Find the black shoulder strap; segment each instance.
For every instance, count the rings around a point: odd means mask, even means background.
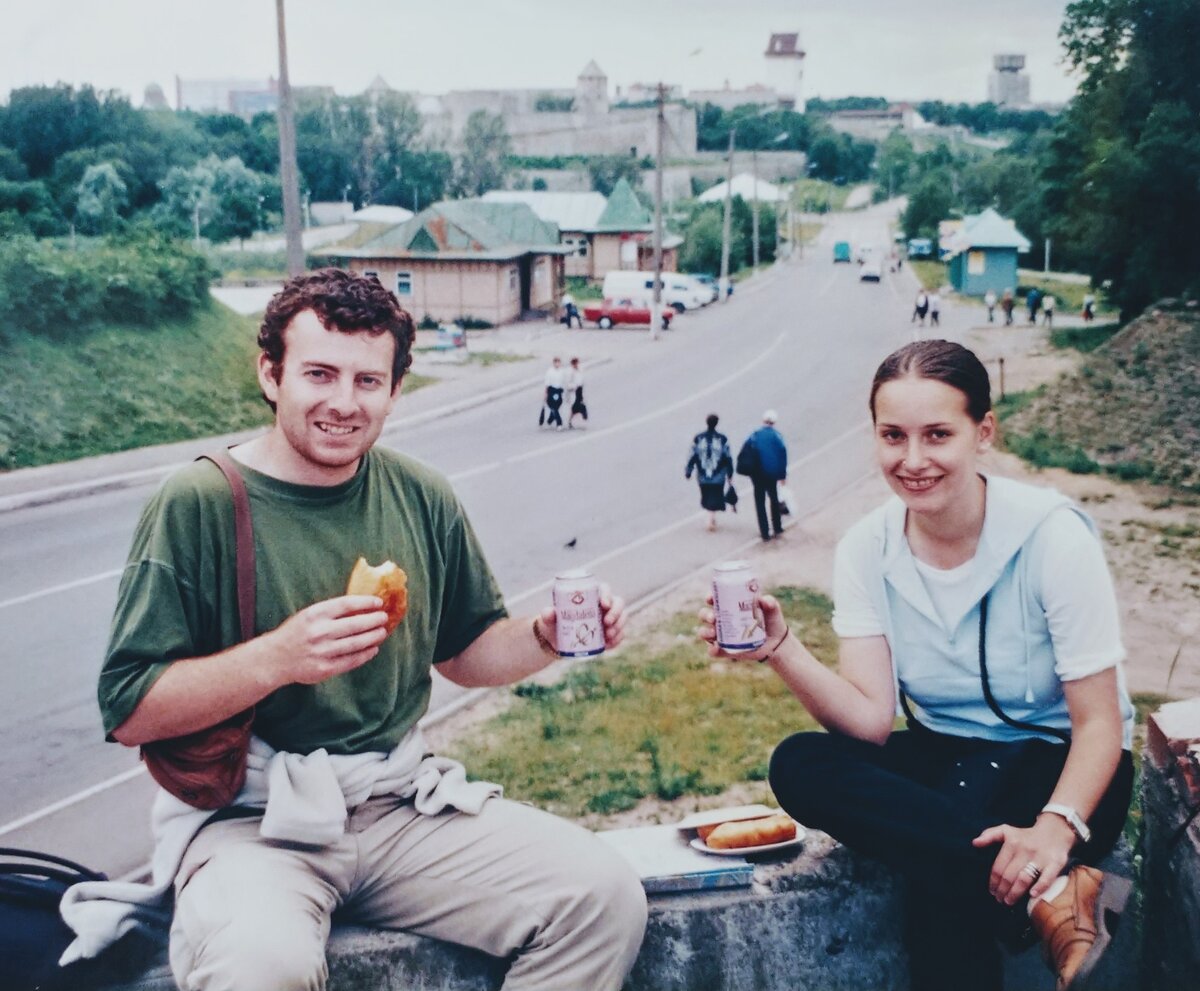
[[[224,448],[199,456],[213,462],[221,471],[227,480],[232,492],[235,516],[236,563],[239,622],[243,642],[253,639],[255,628],[255,581],[256,571],[254,542],[248,494],[241,474],[234,461]]]
[[[1065,743],[1070,744],[1071,736],[1069,732],[1058,728],[1043,726],[1018,720],[1004,712],[995,698],[990,687],[986,658],[986,635],[989,595],[985,595],[980,602],[980,612],[978,652],[981,685],[984,698],[991,711],[1004,723],[1015,728],[1055,737]],[[905,693],[901,690],[899,694],[902,709],[910,726],[926,729],[914,716]]]

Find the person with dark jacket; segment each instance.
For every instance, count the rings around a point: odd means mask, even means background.
[[[690,478],[694,470],[697,474],[702,508],[709,513],[708,531],[717,530],[717,512],[723,512],[726,507],[725,495],[727,482],[733,475],[734,468],[727,436],[715,431],[720,418],[715,414],[710,414],[706,419],[706,430],[694,437],[689,458],[685,471],[685,478]]]
[[[782,514],[777,486],[787,478],[787,449],[782,437],[776,429],[777,414],[775,410],[769,409],[763,413],[763,425],[750,435],[738,456],[738,472],[749,476],[753,485],[755,503],[760,534],[764,541],[782,535]],[[766,507],[768,499],[770,504],[770,527]]]

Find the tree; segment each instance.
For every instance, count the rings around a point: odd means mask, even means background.
[[[77,188],[75,215],[81,231],[91,234],[103,234],[112,232],[119,225],[121,212],[128,205],[128,190],[111,161],[88,166]]]
[[[1200,162],[1200,82],[1192,52],[1192,40],[1200,34],[1200,5],[1184,0],[1079,0],[1068,5],[1060,34],[1070,64],[1082,77],[1078,95],[1059,121],[1043,167],[1050,230],[1096,281],[1111,283],[1110,296],[1126,312],[1134,312],[1159,297],[1179,293],[1195,285],[1200,265],[1200,247],[1192,237],[1179,235],[1200,225],[1200,190],[1195,179]]]
[[[234,157],[218,163],[214,169],[211,190],[213,209],[211,218],[205,230],[206,235],[215,241],[238,238],[240,242],[262,226],[262,209],[264,197],[263,177],[246,167],[240,158]]]
[[[458,160],[454,178],[454,188],[459,195],[478,196],[489,190],[502,188],[508,171],[508,159],[511,149],[511,143],[502,117],[478,109],[468,117],[462,136],[463,151]]]
[[[592,188],[606,197],[610,194],[623,177],[635,190],[640,188],[643,168],[642,161],[630,155],[617,154],[592,156],[588,159],[587,166]]]
[[[933,171],[927,175],[910,195],[908,204],[901,218],[901,224],[907,237],[921,237],[936,238],[938,224],[949,217],[953,204],[949,175],[941,171]]]

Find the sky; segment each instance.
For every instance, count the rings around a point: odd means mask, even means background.
[[[984,101],[993,54],[1025,53],[1033,101],[1057,103],[1071,98],[1076,81],[1062,64],[1057,34],[1066,0],[725,0],[286,0],[290,79],[293,85],[331,85],[341,95],[360,93],[378,74],[394,89],[437,94],[457,89],[571,88],[581,69],[593,59],[608,76],[611,97],[618,87],[661,81],[691,90],[766,83],[764,51],[771,33],[799,31],[805,52],[804,97],[883,96],[893,100]],[[15,87],[61,82],[119,90],[140,106],[147,83],[157,83],[174,106],[174,79],[264,79],[278,73],[274,0],[0,0],[0,101]]]

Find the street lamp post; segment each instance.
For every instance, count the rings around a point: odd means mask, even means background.
[[[288,274],[293,277],[304,272],[305,264],[301,228],[296,140],[291,91],[288,72],[284,0],[276,0],[278,53],[279,57],[279,110],[278,115],[280,154],[280,168]]]
[[[665,127],[665,84],[660,81],[657,92],[656,154],[654,213],[654,281],[650,331],[651,340],[658,340],[662,309],[662,210],[663,188],[663,135]]]

